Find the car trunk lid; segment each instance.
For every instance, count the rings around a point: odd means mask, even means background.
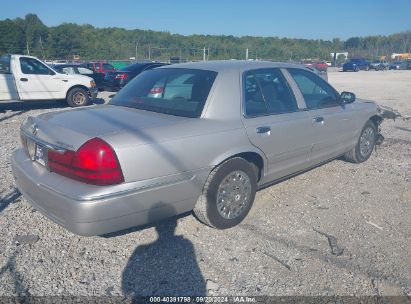
[[[71,150],[76,150],[89,139],[97,137],[102,138],[110,134],[118,133],[123,131],[140,133],[142,129],[153,127],[159,127],[170,126],[187,118],[156,113],[118,106],[104,105],[90,108],[82,108],[42,114],[37,117],[30,117],[22,126],[22,133],[44,143]],[[144,140],[140,138],[141,144]]]

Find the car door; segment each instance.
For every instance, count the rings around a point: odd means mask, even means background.
[[[64,99],[65,97],[65,80],[63,74],[57,74],[37,59],[29,57],[20,57],[19,61],[21,72],[22,74],[15,80],[22,100],[59,99]]]
[[[250,70],[243,75],[243,123],[245,127],[249,138],[252,144],[264,152],[267,158],[268,162],[263,183],[283,177],[304,169],[307,167],[308,156],[312,146],[312,140],[307,136],[311,125],[311,121],[309,115],[298,103],[280,69],[276,68]]]
[[[19,98],[18,93],[16,88],[13,74],[11,73],[10,56],[11,55],[5,55],[0,57],[0,100],[16,100]]]
[[[351,105],[345,105],[341,103],[339,94],[326,82],[320,77],[309,71],[303,69],[293,68],[288,70],[300,91],[304,99],[307,108],[307,112],[310,116],[311,122],[311,136],[315,141],[310,156],[310,165],[314,165],[340,155],[348,150],[352,145],[356,132],[355,114]]]

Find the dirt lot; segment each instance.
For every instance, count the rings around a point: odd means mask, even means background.
[[[76,236],[50,221],[33,209],[14,187],[9,158],[11,153],[19,144],[19,126],[27,116],[63,108],[64,104],[52,103],[23,104],[15,103],[10,105],[0,104],[0,109],[7,109],[5,113],[0,113],[0,295],[131,295],[134,289],[139,295],[167,294],[172,295],[411,295],[411,120],[386,121],[383,125],[384,143],[365,164],[356,165],[337,160],[259,192],[251,213],[239,227],[225,231],[213,230],[201,224],[190,214],[152,226],[140,228],[110,237],[94,237],[88,238]],[[348,90],[356,93],[357,97],[375,100],[381,104],[394,107],[406,116],[411,116],[411,71],[370,72],[353,73],[329,72],[329,80],[339,91]],[[332,254],[330,244],[327,234],[335,237],[337,246]]]

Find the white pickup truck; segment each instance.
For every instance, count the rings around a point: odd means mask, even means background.
[[[97,89],[93,79],[86,76],[75,74],[70,75],[58,73],[50,67],[35,57],[23,55],[4,55],[0,57],[0,101],[9,101],[19,100],[23,101],[36,100],[66,100],[69,106],[75,107],[87,105],[97,96]]]

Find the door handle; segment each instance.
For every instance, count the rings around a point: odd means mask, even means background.
[[[20,81],[25,82],[29,81],[28,80],[27,78],[20,78]]]
[[[318,117],[313,118],[313,122],[316,123],[323,124],[324,122],[324,118],[320,116]]]
[[[267,126],[261,126],[263,127],[258,127],[256,128],[256,132],[259,134],[265,134],[270,135],[271,128]]]

